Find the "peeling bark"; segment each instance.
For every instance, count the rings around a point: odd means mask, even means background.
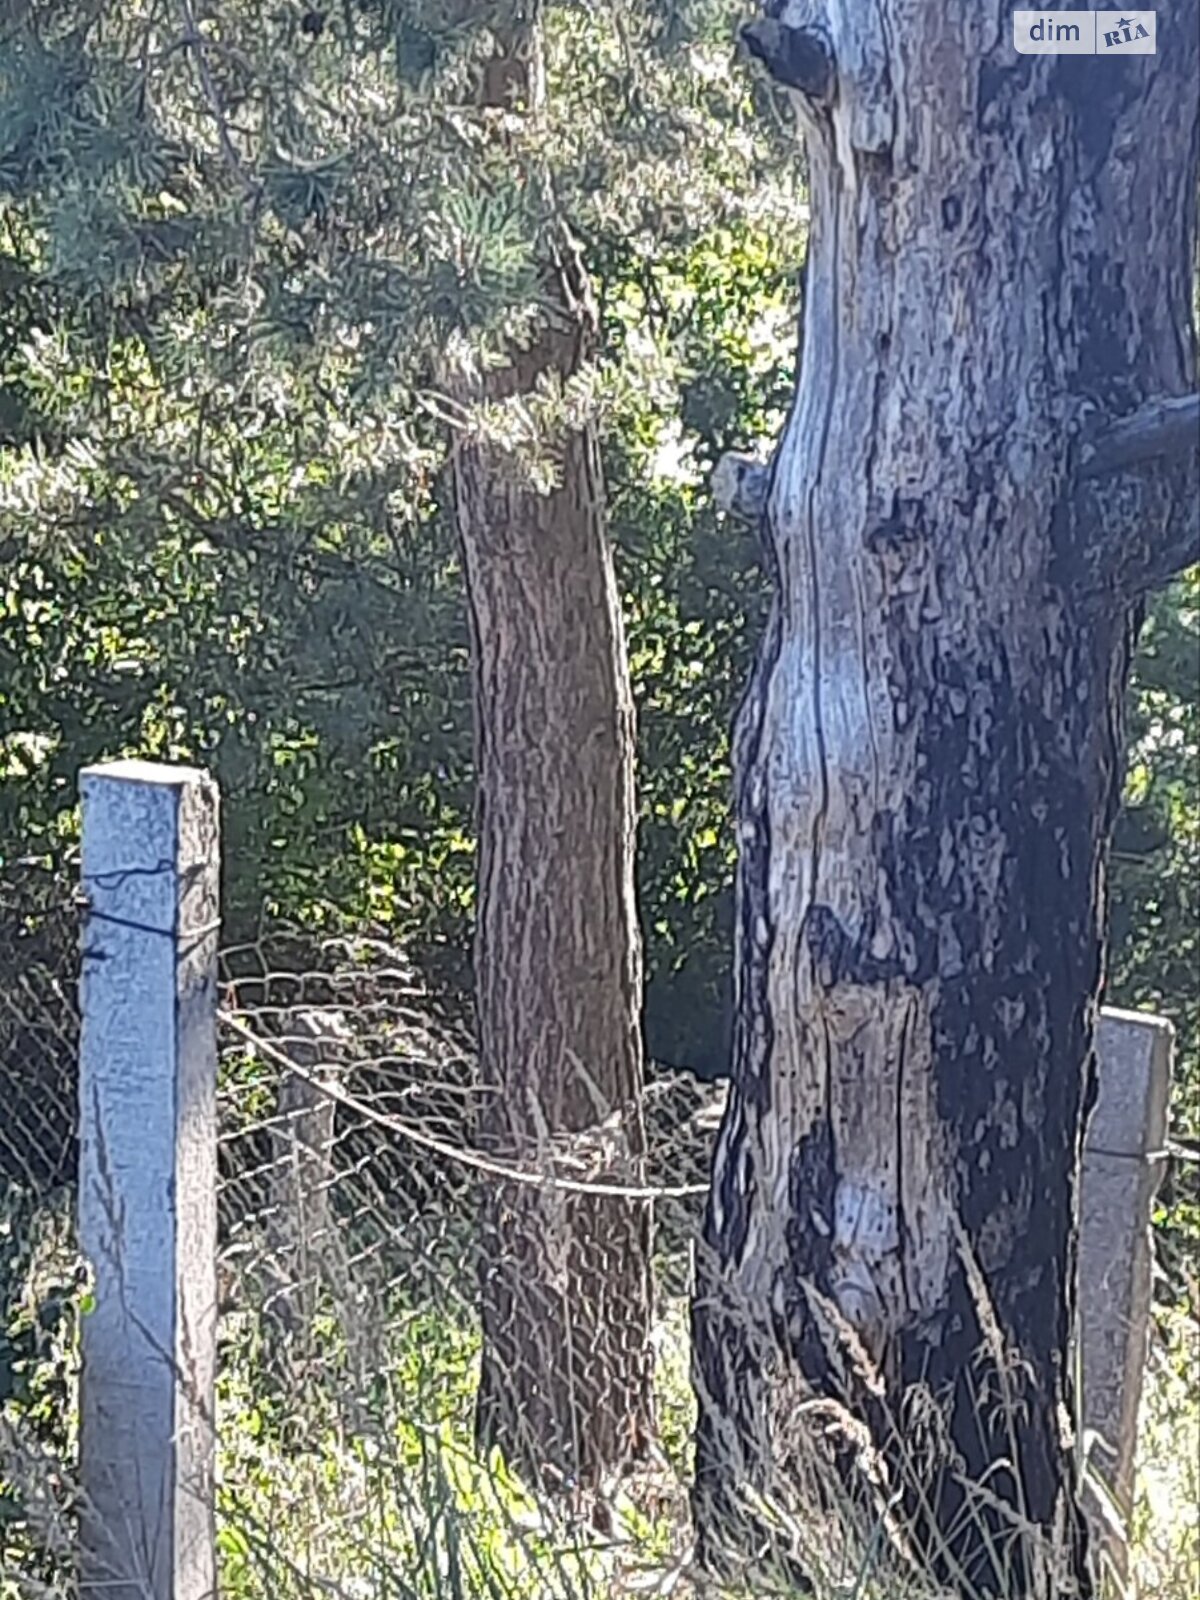
[[[462,437],[453,454],[456,515],[469,612],[475,711],[478,864],[474,962],[481,1087],[480,1138],[486,1151],[548,1182],[491,1184],[484,1203],[481,1291],[484,1352],[476,1422],[481,1448],[497,1446],[528,1483],[548,1490],[591,1485],[643,1453],[651,1431],[649,1211],[644,1201],[555,1191],[555,1175],[589,1183],[638,1185],[643,1178],[641,948],[635,898],[634,709],[595,428],[590,423],[545,444],[554,456],[556,487],[540,493],[517,461],[481,433]],[[544,262],[545,318],[535,340],[499,372],[458,367],[449,383],[464,406],[530,395],[546,374],[573,377],[594,348],[595,316],[572,242],[559,232]],[[527,7],[484,76],[483,103],[510,106],[538,99],[535,7]]]
[[[904,0],[835,9],[795,0],[772,8],[778,27],[814,28],[832,44],[833,84],[794,99],[807,142],[813,196],[802,369],[792,413],[774,462],[764,522],[777,591],[734,741],[739,843],[736,1028],[731,1093],[717,1148],[693,1321],[699,1419],[695,1508],[704,1555],[751,1537],[741,1489],[821,1508],[828,1495],[802,1484],[805,1457],[824,1448],[854,1490],[898,1489],[895,1538],[957,1594],[1091,1594],[1072,1434],[1076,1170],[1091,1088],[1107,839],[1119,795],[1122,702],[1134,626],[1126,549],[1167,549],[1189,512],[1179,476],[1151,476],[1097,539],[1096,502],[1122,503],[1111,482],[1078,489],[1076,440],[1089,413],[1117,417],[1196,387],[1189,315],[1197,169],[1196,0],[1161,13],[1157,57],[1018,57],[1009,6]]]

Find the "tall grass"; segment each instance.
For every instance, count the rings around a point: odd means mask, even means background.
[[[1154,1325],[1140,1419],[1136,1498],[1132,1528],[1131,1561],[1134,1591],[1139,1600],[1196,1600],[1200,1594],[1200,1302],[1193,1291],[1192,1311],[1162,1309]]]
[[[221,1596],[231,1600],[666,1600],[796,1600],[788,1578],[763,1569],[721,1588],[693,1569],[689,1501],[695,1404],[691,1389],[687,1305],[677,1281],[654,1330],[659,1441],[651,1457],[618,1487],[541,1504],[513,1479],[497,1456],[480,1461],[472,1434],[480,1358],[479,1333],[469,1309],[456,1316],[381,1290],[364,1321],[352,1329],[326,1304],[301,1342],[281,1347],[267,1318],[243,1305],[223,1318],[219,1395],[218,1532]],[[62,1288],[73,1280],[69,1238],[59,1222],[40,1225],[19,1253],[21,1277],[8,1282],[2,1316],[27,1364],[0,1393],[0,1600],[58,1600],[70,1596],[71,1480],[76,1369],[72,1315],[62,1315]],[[1194,1307],[1160,1314],[1147,1374],[1131,1558],[1135,1600],[1195,1600],[1200,1593],[1200,1317]],[[767,1507],[812,1579],[815,1600],[944,1600],[928,1576],[886,1564],[883,1531],[836,1501],[823,1526],[790,1520],[781,1507]],[[48,1295],[59,1309],[44,1315]]]
[[[690,1385],[686,1301],[669,1302],[655,1330],[660,1448],[653,1459],[604,1499],[538,1504],[506,1472],[499,1458],[480,1463],[472,1445],[472,1412],[480,1357],[473,1329],[415,1313],[395,1315],[377,1381],[366,1400],[349,1406],[335,1383],[311,1382],[299,1403],[281,1391],[268,1401],[251,1340],[229,1330],[240,1355],[226,1360],[222,1385],[221,1593],[231,1600],[309,1600],[322,1595],[384,1600],[597,1600],[669,1595],[678,1600],[796,1600],[800,1591],[783,1575],[761,1567],[741,1581],[716,1585],[694,1570],[688,1496],[695,1407]],[[1176,1315],[1157,1339],[1147,1389],[1132,1566],[1139,1600],[1196,1600],[1197,1453],[1200,1403],[1185,1366],[1195,1358],[1200,1331],[1195,1321]],[[760,1508],[799,1553],[817,1600],[946,1600],[932,1577],[888,1562],[883,1535],[846,1502],[835,1506],[824,1527],[795,1525],[778,1506]],[[329,1325],[326,1358],[334,1355],[338,1335]]]

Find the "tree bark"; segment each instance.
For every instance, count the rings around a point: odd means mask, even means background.
[[[513,1467],[539,1488],[588,1487],[642,1453],[652,1427],[650,1216],[645,1200],[562,1191],[551,1180],[637,1187],[643,1178],[640,934],[635,903],[634,711],[595,427],[589,423],[542,444],[554,456],[556,486],[541,493],[504,448],[477,432],[460,439],[453,456],[456,511],[470,619],[475,708],[478,864],[474,965],[481,1082],[480,1136],[489,1153],[525,1170],[534,1181],[494,1184],[485,1198],[481,1290],[484,1354],[476,1424],[481,1447],[498,1446]],[[458,371],[452,387],[467,406],[531,395],[548,373],[569,380],[595,347],[595,318],[583,272],[566,232],[553,228],[542,277],[547,310],[535,341],[500,372]],[[537,95],[536,34],[531,9],[484,74],[484,103],[531,103]]]
[[[734,1078],[715,1156],[693,1317],[698,1417],[695,1511],[704,1559],[765,1537],[749,1498],[789,1501],[811,1521],[846,1490],[890,1500],[893,1547],[962,1596],[1091,1594],[1072,1433],[1076,1171],[1092,1083],[1107,839],[1120,792],[1122,707],[1138,588],[1128,549],[1180,553],[1190,468],[1086,478],[1076,470],[1084,422],[1196,388],[1190,315],[1197,165],[1197,0],[1159,11],[1158,55],[1118,58],[1016,55],[1009,6],[914,0],[835,8],[788,0],[750,48],[793,92],[808,151],[813,204],[802,361],[795,403],[774,461],[763,523],[777,590],[735,736],[739,852]]]

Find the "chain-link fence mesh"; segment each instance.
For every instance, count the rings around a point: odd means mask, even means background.
[[[513,1160],[482,1149],[478,1134],[481,1091],[469,1027],[437,1003],[412,963],[383,937],[320,937],[281,928],[222,954],[220,965],[219,1186],[218,1545],[223,1594],[238,1596],[563,1596],[616,1594],[644,1570],[682,1567],[691,1418],[686,1331],[691,1252],[719,1108],[719,1093],[677,1073],[646,1085],[643,1152],[631,1159],[616,1116],[566,1135],[533,1136]],[[7,1088],[0,1124],[0,1179],[69,1223],[76,1158],[78,913],[69,894],[34,872],[8,885],[0,919],[0,1052]],[[620,1499],[598,1463],[622,1467]]]
[[[385,938],[275,929],[220,956],[217,1532],[221,1595],[226,1599],[567,1600],[637,1594],[699,1596],[688,1515],[695,1419],[688,1324],[698,1233],[723,1091],[678,1073],[650,1080],[639,1111],[622,1106],[566,1133],[532,1106],[520,1150],[500,1153],[481,1136],[485,1093],[469,1027],[432,995],[414,964]],[[61,880],[33,866],[0,874],[0,1599],[68,1593],[73,1556],[72,1485],[75,1347],[63,1306],[79,1283],[73,1233],[77,1114],[79,906]],[[797,1389],[787,1482],[771,1483],[772,1510],[825,1505],[846,1450],[871,1456],[843,1409],[816,1406]],[[858,1508],[840,1501],[821,1524],[787,1536],[841,1579],[820,1593],[928,1598],[927,1586],[854,1587],[855,1551],[878,1544],[880,1524],[855,1525]],[[773,1330],[747,1306],[744,1320],[765,1342],[750,1363],[771,1364]],[[795,1593],[754,1580],[750,1593]],[[800,1483],[795,1460],[821,1480]]]
[[[613,1118],[567,1135],[531,1139],[518,1161],[504,1161],[478,1147],[481,1090],[467,1030],[438,1009],[403,953],[362,936],[302,948],[283,938],[228,952],[223,962],[221,1140],[222,1524],[234,1565],[275,1574],[283,1550],[298,1582],[338,1581],[349,1594],[607,1594],[637,1550],[594,1466],[597,1430],[605,1432],[607,1461],[661,1479],[660,1494],[683,1494],[683,1461],[652,1460],[651,1412],[686,1405],[686,1369],[675,1372],[675,1391],[655,1394],[655,1341],[668,1321],[682,1329],[691,1235],[698,1217],[713,1125],[712,1097],[681,1077],[651,1084],[645,1097],[646,1158],[629,1163]],[[655,1277],[654,1314],[636,1304],[646,1267]]]
[[[49,1196],[74,1181],[76,1157],[78,1042],[78,912],[71,889],[59,876],[34,863],[7,867],[0,877],[0,1082],[4,1087],[0,1109],[0,1178],[34,1195]]]

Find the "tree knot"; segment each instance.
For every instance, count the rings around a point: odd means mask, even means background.
[[[767,17],[743,27],[740,36],[747,51],[765,67],[770,76],[778,82],[802,93],[815,104],[824,105],[832,101],[836,70],[836,63],[831,38],[820,25],[789,26],[773,17]]]

